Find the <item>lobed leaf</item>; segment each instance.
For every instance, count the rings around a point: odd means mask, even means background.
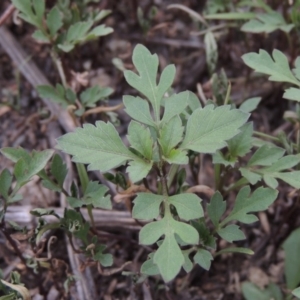
[[[160,120],[160,110],[161,100],[166,92],[170,87],[173,82],[175,75],[175,69],[174,65],[170,65],[165,68],[161,75],[160,80],[157,86],[156,79],[158,68],[158,58],[156,54],[152,55],[148,49],[139,43],[134,49],[132,58],[134,65],[138,71],[139,75],[136,74],[131,71],[125,71],[124,74],[126,81],[133,87],[148,98],[153,107],[156,122]]]
[[[221,228],[216,232],[218,233],[220,237],[229,242],[237,241],[246,239],[246,237],[244,233],[238,228],[240,227],[234,224],[231,224],[223,228]]]
[[[82,163],[89,164],[88,169],[91,170],[96,170],[98,169],[104,172],[123,164],[128,160],[134,160],[139,158],[128,150],[122,141],[113,125],[110,123],[105,123],[101,121],[97,121],[95,126],[90,124],[83,125],[83,128],[78,128],[73,132],[64,135],[57,140],[58,144],[58,148],[67,153],[73,155],[73,161]]]
[[[133,208],[132,213],[133,218],[144,220],[149,220],[157,218],[159,215],[159,209],[161,204],[165,197],[161,195],[156,195],[149,193],[138,193],[137,196],[133,202],[134,204]]]
[[[270,76],[269,80],[273,81],[286,82],[292,83],[299,86],[300,82],[296,79],[293,73],[291,72],[288,61],[285,55],[279,50],[275,49],[272,54],[273,58],[264,50],[260,49],[259,53],[249,53],[242,56],[242,58],[245,64],[252,68],[257,72],[265,74]]]
[[[202,153],[213,153],[217,150],[226,146],[226,141],[230,139],[239,133],[239,129],[248,119],[249,115],[236,109],[230,109],[230,106],[222,106],[215,108],[210,104],[202,109],[201,107],[194,111],[188,120],[186,134],[180,147],[182,149],[187,149]]]
[[[223,225],[233,220],[236,220],[246,224],[249,224],[257,221],[257,217],[249,213],[263,211],[267,209],[275,200],[277,196],[278,191],[268,188],[261,187],[255,190],[251,196],[249,191],[251,191],[249,186],[244,186],[239,192],[236,199],[234,207],[232,211],[229,215],[221,224]]]
[[[211,260],[212,262],[213,258],[210,252],[204,249],[198,249],[193,259],[194,259],[194,262],[198,264],[203,268],[208,271],[209,270],[211,265]]]
[[[125,106],[125,110],[128,115],[135,120],[136,120],[144,124],[151,126],[155,126],[155,124],[152,118],[150,111],[149,105],[147,101],[142,99],[143,98],[130,96],[126,95],[128,96],[123,96],[123,102]]]
[[[197,196],[198,195],[187,193],[183,193],[185,194],[180,194],[169,197],[168,201],[173,205],[174,205],[178,214],[181,219],[188,221],[194,219],[200,218],[204,216],[204,213],[201,204],[202,199]]]
[[[138,151],[141,154],[147,159],[150,161],[152,160],[153,148],[153,142],[149,128],[145,128],[144,126],[137,122],[133,121],[131,121],[128,128],[128,133],[127,138],[131,145],[131,147]]]

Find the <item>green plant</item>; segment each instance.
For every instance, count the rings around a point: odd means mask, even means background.
[[[265,210],[276,198],[277,193],[274,189],[260,187],[252,193],[249,186],[243,187],[238,193],[234,207],[227,217],[222,217],[226,210],[226,204],[221,193],[216,191],[207,208],[207,212],[214,226],[213,232],[206,226],[201,200],[197,195],[173,188],[174,178],[183,171],[182,166],[187,164],[198,153],[213,153],[226,146],[226,141],[235,145],[232,155],[236,158],[250,151],[251,145],[251,122],[243,126],[247,121],[249,114],[224,104],[216,108],[212,103],[202,108],[195,95],[190,92],[183,92],[164,99],[164,95],[171,85],[175,75],[175,68],[171,64],[163,70],[158,85],[156,81],[158,65],[158,57],[150,53],[144,46],[137,45],[133,54],[133,62],[139,74],[126,70],[124,74],[127,82],[147,98],[148,102],[141,97],[125,96],[123,99],[126,111],[132,119],[128,127],[129,149],[124,145],[113,125],[99,121],[94,125],[85,125],[74,132],[65,135],[58,139],[58,148],[74,156],[72,161],[89,164],[88,169],[106,172],[128,162],[127,172],[131,182],[147,181],[149,174],[155,172],[158,179],[156,190],[152,193],[137,193],[132,213],[134,218],[150,222],[143,227],[139,235],[139,242],[144,245],[158,244],[157,250],[149,255],[149,259],[142,265],[141,272],[147,275],[161,274],[165,281],[173,279],[182,267],[189,272],[193,265],[189,255],[193,254],[193,261],[208,270],[210,266],[210,262],[213,258],[209,250],[216,248],[215,234],[230,242],[244,239],[245,235],[233,221],[249,224],[258,220],[255,216],[248,213]],[[251,254],[250,250],[236,247],[220,250],[216,255],[226,252],[239,252]],[[246,130],[250,132],[243,141],[240,140]],[[149,102],[154,113],[152,117],[150,110]],[[161,118],[161,108],[165,111]],[[220,174],[216,172],[217,182]]]
[[[293,290],[292,293],[298,300],[300,297],[299,292],[300,288],[295,289],[300,283],[300,264],[299,260],[300,242],[300,227],[292,232],[283,244],[283,248],[285,253],[285,274],[286,286],[290,291]],[[249,282],[244,282],[242,285],[242,291],[244,296],[246,300],[250,300],[254,299],[259,300],[268,300],[272,299],[281,300],[286,299],[288,300],[293,298],[289,291],[284,298],[279,286],[274,283],[270,283],[265,289],[261,289],[254,284]]]
[[[3,296],[0,296],[0,300],[19,300],[21,295],[23,300],[29,300],[31,299],[30,292],[24,286],[21,282],[20,279],[20,275],[19,273],[15,271],[11,273],[11,282],[8,282],[0,278],[0,291],[3,291],[7,294]]]
[[[37,91],[42,98],[50,99],[59,104],[77,117],[81,117],[88,109],[95,107],[97,102],[105,99],[114,92],[111,88],[97,86],[89,87],[82,91],[71,87],[67,80],[67,75],[62,63],[62,53],[68,53],[73,50],[76,46],[109,34],[113,32],[113,29],[104,25],[95,25],[111,13],[109,10],[89,9],[90,2],[100,2],[96,1],[58,0],[48,13],[45,4],[45,0],[12,0],[12,2],[19,11],[19,16],[27,22],[33,25],[36,29],[32,37],[41,43],[48,44],[51,48],[50,53],[60,75],[61,83],[57,83],[55,87],[48,85],[42,85],[37,87]]]

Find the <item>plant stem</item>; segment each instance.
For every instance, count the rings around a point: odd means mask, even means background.
[[[280,142],[280,139],[278,137],[274,137],[270,135],[260,132],[256,131],[253,132],[253,133],[258,136],[261,137],[265,138],[278,142]]]
[[[64,70],[62,64],[61,60],[58,55],[56,51],[53,48],[51,51],[51,56],[55,64],[57,69],[62,83],[64,87],[66,87],[68,86]]]

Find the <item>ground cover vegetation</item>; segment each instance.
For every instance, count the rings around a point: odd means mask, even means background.
[[[300,160],[300,61],[299,50],[300,3],[296,1],[282,3],[278,1],[227,1],[209,0],[202,6],[191,1],[179,3],[156,1],[131,2],[133,20],[123,17],[126,4],[97,1],[71,1],[12,0],[2,5],[6,22],[11,22],[11,30],[22,28],[31,35],[31,43],[43,53],[42,61],[51,63],[53,84],[35,84],[35,101],[43,100],[49,112],[36,112],[37,123],[58,127],[48,147],[32,145],[24,140],[20,144],[5,142],[6,128],[2,133],[3,145],[0,151],[6,167],[0,169],[0,229],[5,259],[1,262],[0,299],[73,299],[178,299],[240,299],[275,300],[300,298],[300,222],[299,218]],[[29,107],[22,105],[22,89],[19,74],[21,67],[12,80],[18,81],[17,91],[4,87],[2,93],[1,116],[10,120],[9,114],[30,111]],[[44,190],[49,190],[48,200],[30,201],[30,222],[24,225],[15,217],[17,209],[21,209],[33,195],[23,195],[32,182]],[[92,65],[100,62],[116,80],[113,88],[103,80],[93,80]],[[177,49],[182,49],[184,57],[177,60],[162,56],[167,47]],[[141,35],[130,34],[132,44],[113,36],[126,28],[130,33],[134,27]],[[201,72],[193,74],[194,67],[185,65],[199,59],[201,52]],[[117,281],[130,283],[130,288],[117,287]],[[182,34],[182,40],[175,39],[172,30]],[[109,54],[99,50],[106,41]],[[85,51],[85,62],[75,63]],[[186,55],[185,48],[198,49]],[[99,61],[91,56],[100,51]],[[10,259],[15,261],[12,269],[8,268]],[[58,115],[50,110],[53,104]],[[241,264],[250,270],[241,271]],[[268,42],[274,40],[271,46],[264,47]],[[58,249],[59,240],[65,247]],[[32,98],[32,87],[27,87]],[[213,287],[207,289],[205,282]]]

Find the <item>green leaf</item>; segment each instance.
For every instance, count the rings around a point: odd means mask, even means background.
[[[12,183],[12,176],[8,170],[9,169],[5,169],[1,172],[0,179],[0,194],[7,202],[9,198],[9,194],[8,193]]]
[[[215,250],[216,248],[216,239],[213,234],[212,235],[209,229],[206,225],[204,219],[205,218],[202,218],[196,221],[191,221],[191,225],[196,229],[199,234],[200,238],[200,243],[207,247],[212,249]]]
[[[61,187],[60,187],[51,181],[49,180],[43,180],[42,183],[43,187],[48,188],[46,189],[52,190],[57,192],[61,192],[62,191]]]
[[[218,227],[221,217],[224,213],[226,209],[226,203],[227,202],[223,201],[223,197],[220,192],[217,191],[212,197],[209,204],[207,205],[207,209],[208,215],[216,228]]]
[[[156,195],[149,193],[138,193],[137,196],[134,201],[133,200],[134,206],[132,212],[133,219],[134,218],[144,220],[149,220],[157,218],[159,214],[159,209],[161,204],[164,199],[164,196],[160,195]]]
[[[299,299],[300,299],[300,287],[292,291],[292,294]]]
[[[69,204],[72,208],[79,208],[83,206],[84,204],[84,202],[80,199],[78,199],[74,197],[67,197],[66,199]]]
[[[139,237],[139,243],[145,245],[150,245],[155,243],[165,232],[165,228],[166,224],[165,219],[162,220],[153,222],[147,224],[140,230]]]
[[[160,117],[160,108],[161,100],[166,92],[170,87],[173,82],[175,75],[175,69],[174,65],[170,65],[165,68],[161,75],[160,80],[157,86],[156,81],[158,66],[158,58],[156,54],[152,55],[148,49],[142,45],[138,44],[135,48],[133,52],[133,62],[139,74],[139,76],[131,71],[125,71],[124,74],[126,81],[133,87],[147,97],[152,104],[156,121],[159,121]]]
[[[45,0],[32,0],[33,7],[36,15],[38,19],[40,24],[42,24],[42,22],[45,10]]]
[[[50,11],[48,14],[46,19],[46,23],[52,37],[54,37],[59,29],[63,26],[62,18],[59,10],[56,5]]]
[[[40,217],[48,215],[54,215],[55,213],[56,212],[52,209],[48,209],[36,208],[32,210],[31,209],[30,214],[31,214],[35,216]]]
[[[182,143],[180,146],[181,149],[188,149],[202,153],[213,153],[217,150],[226,146],[226,140],[230,139],[239,133],[239,129],[248,119],[249,115],[236,109],[230,110],[230,106],[221,106],[214,109],[213,105],[209,105],[204,108],[199,108],[193,112],[188,120],[186,134]]]
[[[226,248],[219,251],[215,254],[215,257],[222,254],[231,253],[238,253],[250,255],[253,255],[254,253],[251,249],[239,247],[228,247],[230,248]]]
[[[259,53],[249,53],[242,56],[243,61],[244,60],[245,64],[252,68],[257,72],[265,74],[270,76],[269,80],[273,81],[286,82],[292,83],[299,86],[300,82],[296,79],[293,73],[291,72],[288,61],[285,55],[280,51],[275,49],[272,54],[274,59],[264,50],[260,49]]]
[[[229,13],[222,13],[205,15],[205,19],[220,20],[240,20],[251,19],[255,18],[256,14],[251,12],[233,12]]]
[[[256,19],[251,20],[244,24],[241,28],[241,30],[245,32],[260,33],[264,32],[266,33],[270,33],[274,31],[279,29],[287,33],[295,26],[292,24],[287,25],[284,19],[280,13],[273,11],[268,13],[262,14],[258,14],[256,15]]]
[[[188,221],[194,219],[200,218],[204,215],[202,207],[200,203],[201,203],[202,199],[197,196],[198,195],[187,193],[176,195],[169,197],[169,202],[173,205],[174,205],[178,214],[181,219]]]
[[[62,187],[65,179],[68,172],[68,170],[66,166],[66,164],[64,164],[62,158],[57,154],[55,154],[52,160],[51,165],[51,174],[53,175],[57,182],[60,187]]]
[[[110,123],[105,123],[101,121],[97,121],[95,126],[90,124],[83,125],[83,128],[77,128],[74,132],[66,134],[58,139],[58,148],[67,153],[73,155],[73,161],[82,163],[89,164],[88,169],[91,170],[100,170],[104,172],[123,164],[128,160],[134,160],[139,158],[126,148],[113,125]]]
[[[143,263],[140,270],[142,274],[147,274],[145,275],[152,276],[159,275],[160,273],[158,268],[156,264],[154,264],[153,259],[153,254],[152,252],[149,256],[150,258]]]
[[[260,179],[261,181],[261,175],[255,173],[248,170],[248,169],[245,168],[241,168],[239,169],[243,177],[245,177],[252,185],[256,184]]]
[[[278,185],[278,181],[275,178],[268,175],[263,175],[263,179],[266,185],[274,189],[276,189]]]
[[[254,97],[246,100],[240,105],[239,109],[247,113],[249,113],[255,110],[260,102],[262,98],[260,97]]]
[[[97,102],[106,98],[112,94],[113,93],[113,89],[109,88],[110,87],[102,88],[96,85],[87,89],[80,94],[80,99],[82,104],[86,107],[94,107],[96,102]]]
[[[45,43],[49,43],[50,41],[48,37],[40,30],[36,30],[32,35],[32,37],[38,41],[38,42]]]
[[[151,126],[155,126],[155,124],[150,113],[150,110],[148,102],[139,97],[135,97],[126,95],[128,96],[123,96],[123,102],[125,106],[125,110],[128,115],[135,120],[136,120],[144,124]]]
[[[194,259],[194,262],[198,264],[203,268],[208,271],[209,270],[211,266],[211,262],[213,259],[213,258],[210,252],[204,249],[198,249],[193,259]]]
[[[96,182],[90,181],[89,181],[83,197],[84,203],[84,204],[89,205],[93,205],[94,208],[111,209],[112,209],[112,206],[109,195],[105,196],[109,189],[105,186]]]
[[[184,164],[188,164],[188,160],[187,151],[183,151],[180,149],[172,149],[166,158],[165,156],[164,158],[168,163],[173,164],[177,164],[179,165]]]
[[[176,240],[175,235],[184,243],[193,245],[199,243],[199,236],[197,231],[191,226],[181,222],[175,221],[169,213],[167,213],[162,220],[146,224],[140,231],[139,238],[140,243],[146,245],[150,245],[154,243],[163,235],[166,235],[163,241],[160,245],[153,258],[154,263],[157,265],[162,276],[165,281],[169,281],[175,277],[184,263],[184,257]]]
[[[239,192],[236,198],[235,204],[233,209],[229,216],[223,220],[221,224],[224,225],[232,220],[236,220],[246,224],[252,223],[258,220],[257,217],[249,213],[253,212],[257,212],[266,210],[275,200],[277,196],[278,191],[268,188],[259,187],[250,195],[251,190],[249,186],[244,186]]]
[[[16,163],[19,159],[23,158],[26,163],[30,163],[31,159],[31,157],[29,153],[27,151],[20,147],[18,148],[4,147],[6,148],[2,148],[0,151],[5,157],[9,159],[13,162]]]
[[[33,151],[31,157],[30,161],[25,161],[23,158],[19,159],[15,165],[14,172],[16,178],[19,185],[22,185],[29,181],[32,177],[40,172],[46,165],[52,156],[54,152],[53,150],[46,150],[39,152]]]
[[[286,89],[284,94],[283,97],[284,98],[289,100],[296,101],[300,102],[300,89],[298,88],[291,87],[291,88]]]
[[[62,86],[61,85],[57,85],[56,88],[53,87],[49,85],[41,85],[36,87],[38,93],[41,98],[47,99],[51,99],[51,100],[64,106],[66,106],[69,104],[64,95],[65,92]]]
[[[169,155],[172,149],[182,140],[182,136],[184,128],[183,128],[181,120],[179,116],[175,116],[169,120],[166,124],[164,124],[161,130],[159,139],[158,140],[161,146],[163,156],[167,158]]]
[[[248,167],[251,166],[257,165],[264,166],[269,166],[271,165],[280,158],[282,157],[285,152],[285,150],[281,148],[273,146],[265,145],[264,145],[258,149],[250,159],[247,165]]]
[[[294,230],[284,242],[283,244],[283,248],[285,252],[285,275],[288,289],[294,289],[299,285],[300,281],[300,262],[299,258],[300,248],[300,228],[299,228],[295,230]]]
[[[252,139],[251,139],[253,132],[253,126],[252,121],[251,123],[247,123],[240,127],[241,132],[227,142],[230,155],[232,158],[242,157],[249,152],[252,147]]]
[[[151,161],[152,159],[153,142],[149,128],[145,128],[144,126],[137,122],[133,121],[131,121],[128,128],[128,133],[127,138],[131,145],[131,147],[138,151],[141,154],[147,159]]]
[[[242,293],[246,300],[269,300],[271,299],[271,295],[269,291],[267,290],[262,290],[259,288],[254,284],[250,282],[244,282],[242,285]]]
[[[238,228],[240,227],[234,224],[231,224],[227,226],[218,230],[217,232],[220,236],[222,238],[231,243],[231,242],[235,241],[244,240],[246,237],[244,233]]]
[[[161,122],[168,123],[170,119],[177,115],[180,115],[188,105],[188,100],[191,94],[190,92],[186,91],[178,94],[174,94],[168,98],[165,99],[165,103],[164,114]]]
[[[104,267],[108,267],[112,266],[113,262],[113,256],[110,254],[105,254],[101,252],[103,251],[101,251],[97,252],[94,256],[93,259],[97,261]]]
[[[105,27],[107,26],[103,24],[97,26],[90,31],[86,37],[86,40],[94,39],[101,36],[105,36],[113,32],[114,31],[113,28],[109,27]]]
[[[136,161],[131,161],[127,164],[129,165],[126,170],[128,172],[130,179],[132,182],[136,182],[141,180],[147,176],[150,171],[152,167],[152,162],[146,162],[142,160],[134,160]]]
[[[78,22],[70,26],[67,33],[66,40],[67,42],[72,43],[83,40],[94,23],[91,21],[85,21],[87,22]]]
[[[182,253],[184,257],[184,262],[183,266],[182,266],[184,270],[188,273],[193,269],[193,264],[189,257],[190,251],[188,250],[183,250]]]
[[[175,235],[171,235],[166,237],[161,245],[156,252],[153,259],[154,263],[158,266],[160,273],[165,281],[167,282],[173,279],[179,272],[181,268],[184,263],[184,257],[179,246],[178,245],[174,236]]]

